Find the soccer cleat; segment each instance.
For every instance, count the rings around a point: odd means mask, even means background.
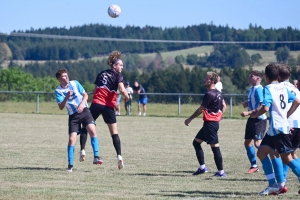
[[[73,165],[68,165],[67,172],[72,172],[73,168]]]
[[[86,156],[85,151],[83,148],[79,153],[79,160],[80,162],[84,162],[85,160],[85,154]]]
[[[99,165],[97,164],[101,165],[103,163],[101,159],[96,157],[95,157],[93,161],[93,164]]]
[[[286,185],[285,186],[281,188],[276,192],[270,193],[273,195],[277,195],[282,194],[288,192],[288,189]]]
[[[118,169],[120,169],[124,168],[124,165],[123,160],[121,155],[118,155],[117,160],[118,158]]]
[[[138,115],[141,116],[141,112],[140,111]]]
[[[199,167],[196,172],[193,173],[193,175],[197,175],[202,174],[208,172],[208,169],[206,167],[203,169],[202,169]]]
[[[214,176],[219,177],[225,178],[226,176],[226,174],[224,173],[221,174],[220,172],[216,172],[214,175]]]
[[[146,113],[143,113],[143,116],[146,116]]]
[[[268,186],[268,187],[259,193],[259,195],[269,195],[275,193],[279,191],[279,188],[277,187],[272,187]]]
[[[247,174],[258,172],[259,172],[259,168],[257,167],[252,167],[248,170]]]

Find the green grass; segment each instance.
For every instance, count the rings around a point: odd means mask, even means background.
[[[92,164],[93,157],[89,140],[86,147],[87,159],[82,163],[78,162],[79,140],[76,144],[74,170],[71,174],[65,171],[67,164],[67,123],[68,119],[66,115],[0,113],[0,124],[1,128],[0,137],[1,149],[0,158],[1,162],[0,169],[0,199],[10,200],[25,199],[54,199],[58,200],[75,199],[199,199],[207,198],[214,199],[271,199],[275,197],[261,197],[257,194],[268,185],[262,170],[254,174],[244,174],[250,166],[243,144],[243,139],[246,120],[225,119],[220,122],[219,138],[223,157],[224,170],[227,174],[226,178],[219,179],[212,176],[216,169],[214,162],[213,155],[209,146],[205,144],[201,145],[205,153],[205,162],[209,169],[208,173],[197,176],[192,176],[193,172],[199,167],[192,144],[193,138],[202,126],[202,119],[196,119],[188,126],[184,126],[184,118],[124,116],[117,117],[125,169],[117,170],[117,159],[107,127],[101,118],[97,121],[97,131],[99,138],[101,156],[104,162],[100,167]],[[278,199],[298,199],[299,184],[297,178],[290,171],[287,184],[290,192],[275,198]]]

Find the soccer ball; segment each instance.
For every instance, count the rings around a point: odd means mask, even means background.
[[[108,15],[113,18],[115,18],[119,17],[119,16],[121,13],[121,9],[118,5],[115,4],[111,5],[108,9]]]

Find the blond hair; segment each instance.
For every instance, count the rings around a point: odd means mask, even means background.
[[[113,65],[117,63],[118,60],[121,60],[121,52],[117,51],[112,51],[109,55],[108,59],[107,60],[107,64],[112,67]]]
[[[218,81],[218,77],[217,73],[209,71],[208,73],[207,71],[207,76],[209,76],[210,80],[212,80],[214,83],[215,85]]]

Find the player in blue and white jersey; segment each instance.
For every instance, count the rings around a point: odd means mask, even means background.
[[[299,106],[296,110],[288,119],[289,124],[292,129],[290,135],[293,148],[294,151],[291,153],[292,157],[300,163],[300,159],[297,157],[296,152],[295,152],[298,147],[300,143],[300,108]],[[300,92],[296,86],[288,81],[291,75],[292,71],[291,67],[285,64],[281,64],[279,68],[279,82],[284,86],[291,92],[299,99],[300,99]],[[284,164],[283,163],[284,175],[285,180],[287,177],[288,169],[288,165]],[[288,107],[292,106],[288,103]]]
[[[269,84],[265,86],[263,91],[264,95],[263,106],[251,114],[251,118],[255,118],[269,111],[270,117],[269,124],[269,128],[265,136],[262,141],[257,153],[258,158],[261,160],[265,174],[268,180],[269,185],[266,189],[259,193],[261,195],[278,194],[287,192],[287,188],[285,187],[282,162],[283,162],[289,166],[300,181],[300,163],[293,159],[291,155],[293,148],[289,134],[290,128],[288,118],[297,108],[299,106],[300,102],[294,94],[293,94],[278,82],[279,74],[279,66],[276,64],[269,64],[265,69],[265,73],[266,79]],[[278,184],[277,186],[271,164],[269,161],[268,154],[276,156],[277,159],[272,160],[274,171],[277,176],[276,179]],[[289,109],[288,107],[289,103],[293,103]],[[282,160],[281,163],[278,153],[279,153]]]
[[[69,81],[68,73],[66,69],[61,69],[56,72],[56,77],[60,84],[55,90],[56,100],[58,104],[59,109],[62,110],[65,106],[67,110],[69,115],[68,125],[69,127],[68,135],[69,133],[68,150],[68,167],[67,171],[71,173],[73,169],[74,153],[75,145],[77,133],[80,129],[81,125],[86,128],[91,138],[91,144],[93,149],[94,157],[93,164],[102,164],[99,155],[99,147],[94,120],[89,110],[87,102],[88,96],[81,84],[77,80]]]
[[[264,114],[256,118],[249,117],[247,121],[245,132],[244,143],[248,158],[250,162],[251,166],[247,173],[253,173],[259,171],[256,161],[256,153],[253,145],[252,144],[252,139],[256,148],[259,148],[261,142],[263,137],[266,130],[267,118],[265,114]],[[248,101],[244,102],[243,105],[244,108],[248,107],[248,111],[245,111],[241,113],[242,118],[243,117],[252,115],[250,114],[262,106],[263,96],[263,88],[261,84],[260,84],[263,76],[262,72],[255,70],[251,72],[249,78],[249,82],[251,86],[248,92]]]

